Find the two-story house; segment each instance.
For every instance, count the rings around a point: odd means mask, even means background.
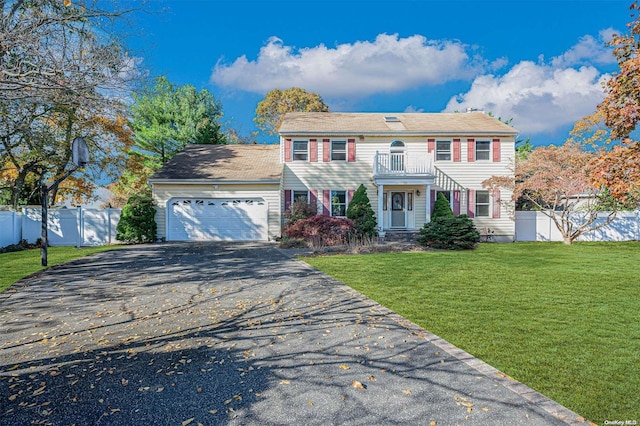
[[[489,193],[482,185],[482,181],[494,175],[511,176],[514,162],[515,129],[481,112],[462,113],[287,113],[279,129],[280,145],[189,145],[150,179],[153,195],[157,203],[158,237],[170,240],[269,240],[280,235],[285,212],[296,199],[303,199],[315,206],[319,214],[344,216],[352,195],[360,184],[364,184],[376,215],[381,237],[390,232],[415,231],[429,221],[437,194],[441,193],[448,199],[455,214],[467,213],[482,231],[491,234],[495,240],[512,241],[514,237],[513,205],[510,192]]]
[[[477,227],[492,234],[494,240],[514,240],[513,206],[510,193],[490,192],[483,188],[482,181],[494,175],[511,176],[513,166],[517,130],[482,112],[462,113],[406,113],[392,114],[370,113],[288,113],[279,128],[281,159],[283,163],[283,210],[287,209],[296,199],[303,198],[316,205],[319,213],[343,217],[354,190],[363,183],[377,215],[379,233],[383,236],[389,231],[418,229],[428,222],[438,193],[442,193],[449,201],[454,214],[466,214],[473,218]]]

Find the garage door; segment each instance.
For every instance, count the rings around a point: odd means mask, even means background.
[[[255,241],[268,239],[268,216],[267,203],[262,199],[228,199],[206,198],[174,198],[168,202],[167,217],[167,240],[172,241]]]

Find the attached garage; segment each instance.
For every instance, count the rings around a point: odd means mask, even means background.
[[[268,240],[268,205],[263,198],[253,199],[203,198],[176,198],[169,201],[167,209],[167,241],[255,241]]]
[[[157,206],[156,221],[158,225],[158,238],[170,241],[264,241],[271,240],[280,235],[281,218],[280,214],[282,167],[279,161],[279,147],[275,145],[189,145],[149,179]]]

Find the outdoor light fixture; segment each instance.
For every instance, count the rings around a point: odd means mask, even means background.
[[[48,255],[47,251],[48,247],[48,195],[51,190],[57,188],[60,183],[78,169],[83,168],[89,163],[89,150],[84,138],[76,137],[71,144],[73,166],[68,171],[50,185],[48,185],[43,181],[41,189],[41,204],[42,208],[41,215],[41,238],[42,242],[41,251],[41,266],[47,266],[48,262]]]
[[[420,192],[419,190],[416,190],[416,196],[419,197],[421,193]]]

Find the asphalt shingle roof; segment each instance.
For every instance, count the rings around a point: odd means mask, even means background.
[[[279,145],[255,145],[188,145],[152,176],[150,180],[215,180],[238,181],[251,181],[280,180],[282,173],[282,166],[279,162]]]
[[[280,134],[326,133],[338,133],[388,134],[411,133],[434,134],[441,133],[457,133],[461,134],[488,133],[516,135],[517,130],[482,112],[454,113],[333,113],[311,112],[294,112],[286,114],[279,129]],[[394,117],[398,120],[385,120],[385,117]]]

